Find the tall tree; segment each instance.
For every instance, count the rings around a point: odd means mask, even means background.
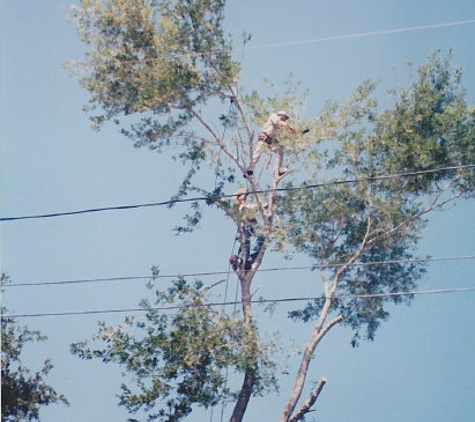
[[[93,339],[73,345],[73,352],[86,359],[95,358],[121,365],[133,380],[122,386],[121,402],[130,412],[146,411],[150,420],[179,421],[191,413],[195,405],[207,408],[222,402],[234,402],[231,422],[243,421],[249,400],[277,384],[271,352],[276,345],[262,342],[253,313],[252,283],[268,249],[308,254],[315,262],[323,292],[319,298],[292,312],[289,317],[314,324],[296,376],[294,387],[282,411],[281,422],[302,420],[315,405],[325,380],[309,391],[306,378],[314,351],[324,336],[334,327],[343,323],[353,328],[355,346],[362,339],[373,339],[380,324],[389,317],[386,304],[408,302],[413,298],[405,293],[414,288],[424,271],[424,264],[414,262],[415,252],[428,213],[460,198],[473,198],[475,116],[464,100],[460,69],[451,69],[449,55],[433,54],[408,87],[397,89],[392,104],[382,111],[376,96],[377,84],[367,80],[341,105],[329,101],[316,118],[296,121],[297,133],[279,136],[279,141],[299,172],[258,177],[257,173],[244,179],[257,139],[256,127],[262,125],[270,114],[281,109],[299,116],[306,95],[291,79],[282,94],[270,87],[268,96],[255,92],[246,93],[238,86],[240,66],[232,57],[232,41],[223,33],[224,1],[215,0],[85,0],[72,12],[80,34],[89,49],[79,80],[91,94],[88,109],[97,128],[107,121],[116,122],[137,147],[145,146],[179,160],[189,167],[174,198],[187,198],[192,192],[201,194],[207,201],[194,201],[180,232],[191,231],[200,221],[203,205],[216,207],[235,222],[243,246],[235,266],[241,289],[241,313],[229,315],[208,301],[213,287],[176,280],[166,292],[155,292],[155,300],[142,302],[147,311],[145,320],[128,317],[120,327],[101,326]],[[263,244],[246,264],[249,223],[226,193],[236,189],[245,179],[255,211],[253,225]],[[215,175],[212,190],[195,177],[201,170]],[[239,384],[230,383],[231,373],[242,377]],[[165,314],[163,308],[174,307],[174,316]]]
[[[20,327],[15,319],[4,316],[7,311],[3,306],[0,311],[2,315],[1,322],[1,396],[2,422],[26,421],[40,420],[39,413],[41,407],[56,403],[69,404],[64,396],[57,393],[54,388],[45,382],[45,378],[54,366],[49,359],[44,362],[42,368],[33,374],[29,368],[22,364],[22,352],[25,344],[47,340],[39,331],[32,331],[25,327]],[[2,274],[2,285],[10,280],[6,275]]]

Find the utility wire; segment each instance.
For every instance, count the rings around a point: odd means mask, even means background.
[[[229,271],[211,271],[207,272],[196,272],[158,275],[121,277],[98,278],[67,280],[47,281],[25,282],[3,284],[2,288],[38,286],[63,285],[125,281],[146,280],[150,280],[170,278],[204,277],[225,275],[229,274]],[[413,259],[380,261],[374,262],[356,262],[351,264],[343,263],[314,265],[298,266],[280,267],[257,269],[256,272],[273,272],[284,271],[307,270],[322,270],[340,267],[345,265],[356,266],[387,265],[401,263],[413,263],[450,261],[475,259],[475,255],[463,255],[465,256],[442,257]]]
[[[419,31],[423,30],[443,28],[448,27],[466,25],[475,23],[475,19],[467,19],[458,21],[410,27],[405,27],[376,31],[371,31],[360,33],[344,35],[324,37],[320,38],[280,42],[278,43],[268,44],[246,45],[244,50],[248,51],[290,46],[305,44],[331,42],[370,37]],[[171,51],[166,54],[161,54],[158,58],[124,61],[120,62],[123,64],[130,64],[142,62],[146,62],[159,60],[168,55],[179,56],[188,56],[205,55],[220,54],[219,50],[199,52],[187,52]],[[3,76],[18,76],[18,71],[13,74],[5,73],[0,73]],[[55,72],[61,69],[50,69],[46,72]],[[35,75],[39,72],[35,69]]]
[[[423,26],[405,27],[386,30],[365,32],[361,33],[320,38],[303,40],[292,41],[252,46],[248,46],[246,50],[254,50],[290,46],[303,44],[329,42],[360,38],[369,37],[399,33],[409,32],[447,27],[471,24],[475,24],[475,19],[469,19],[471,20],[456,21],[452,22],[428,25]]]
[[[2,314],[1,319],[14,318],[52,317],[57,316],[69,316],[118,313],[129,313],[155,311],[169,311],[178,310],[191,307],[212,307],[235,306],[242,303],[239,301],[230,301],[226,302],[212,302],[199,305],[177,305],[154,307],[147,307],[121,308],[101,310],[68,311],[62,312],[41,313],[19,314]],[[466,288],[461,288],[439,289],[420,291],[415,291],[369,294],[336,296],[332,299],[339,300],[349,300],[361,298],[376,298],[402,296],[422,295],[450,293],[475,292],[475,287],[470,287]],[[321,297],[315,296],[310,297],[303,297],[272,299],[265,299],[251,300],[252,304],[282,303],[306,301],[318,300]]]
[[[223,199],[232,198],[235,194],[226,194],[228,195],[194,197],[168,200],[159,202],[130,205],[112,206],[65,212],[58,212],[46,214],[41,214],[0,218],[0,222],[4,222],[33,219],[41,219],[77,215],[108,211],[128,210],[142,208],[162,206],[169,206],[180,203],[196,202],[201,201],[213,201]],[[304,185],[304,186],[250,191],[248,194],[291,191],[319,188],[333,185],[346,184],[353,184],[363,182],[372,182],[407,177],[412,177],[420,175],[431,174],[439,172],[467,169],[475,168],[475,164],[454,166],[418,171],[395,174],[368,177],[352,179],[340,180]]]
[[[457,26],[471,24],[475,24],[475,19],[466,20],[421,26],[396,28],[387,30],[376,31],[372,31],[361,33],[336,36],[313,39],[279,42],[279,43],[255,45],[256,46],[249,45],[245,47],[245,50],[259,50],[280,47],[290,46],[302,44],[329,42],[360,38],[399,33],[417,31],[429,29],[433,29],[452,26]],[[171,51],[157,55],[159,57],[152,58],[120,61],[120,64],[132,64],[136,63],[157,61],[169,56],[198,56],[219,54],[224,51],[219,50],[210,50],[208,51],[192,52]]]

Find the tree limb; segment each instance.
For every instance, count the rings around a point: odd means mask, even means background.
[[[289,420],[289,422],[296,422],[303,419],[306,414],[311,411],[311,409],[315,403],[324,387],[327,381],[325,378],[321,378],[316,387],[310,394],[307,400],[293,416]]]
[[[324,304],[306,347],[302,359],[296,378],[293,391],[288,401],[285,406],[281,417],[280,422],[289,422],[289,419],[302,393],[309,366],[315,350],[320,341],[331,328],[343,320],[343,316],[339,315],[332,320],[324,327],[323,326],[330,311],[332,301],[339,283],[339,280],[346,269],[361,256],[366,246],[371,232],[372,222],[371,215],[369,215],[367,221],[367,225],[365,233],[360,246],[350,259],[337,272],[330,288],[325,291],[326,299]]]
[[[280,419],[280,422],[289,422],[291,415],[295,408],[298,400],[301,396],[309,366],[315,350],[317,346],[324,336],[328,333],[331,328],[339,323],[343,320],[343,316],[339,315],[332,320],[322,329],[323,323],[330,309],[331,303],[331,299],[327,297],[319,319],[313,330],[304,352],[300,366],[298,370],[293,390],[285,406]]]
[[[410,222],[438,208],[440,208],[449,203],[457,199],[463,195],[463,191],[445,200],[438,202],[437,201],[443,193],[438,194],[430,205],[417,213],[407,218],[391,229],[384,232],[376,236],[368,241],[368,246],[380,239],[391,235],[399,230]]]

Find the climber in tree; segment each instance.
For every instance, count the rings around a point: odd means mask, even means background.
[[[238,255],[234,255],[230,258],[230,262],[234,270],[237,270],[242,262],[240,256],[244,247],[245,255],[245,269],[249,270],[254,260],[258,254],[264,243],[265,239],[262,234],[256,235],[255,225],[257,224],[256,214],[259,209],[259,205],[256,203],[248,203],[247,198],[248,192],[244,189],[238,189],[232,199],[236,208],[238,220],[242,230],[241,244]],[[253,237],[256,237],[256,243],[251,254],[251,241]],[[267,203],[262,206],[267,209]]]
[[[265,149],[276,154],[274,176],[282,176],[290,171],[283,167],[283,148],[276,138],[279,133],[283,128],[287,128],[290,132],[295,133],[296,129],[286,121],[290,118],[285,111],[279,111],[272,114],[261,129],[258,138],[257,144],[252,157],[251,162],[247,169],[246,173],[247,176],[251,176],[261,156]]]

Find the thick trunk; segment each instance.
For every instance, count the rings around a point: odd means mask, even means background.
[[[254,387],[258,365],[254,355],[250,360],[246,369],[243,383],[230,419],[230,422],[242,422],[246,409],[251,397],[253,387]],[[253,334],[253,322],[252,317],[251,294],[250,287],[254,271],[250,271],[240,276],[242,300],[242,307],[245,327],[249,335],[247,341],[251,341],[255,342],[255,337]],[[257,344],[254,344],[251,350],[257,350]]]
[[[251,367],[247,369],[245,376],[244,381],[231,417],[229,422],[242,422],[246,409],[251,397],[252,390],[255,380],[255,368]]]

